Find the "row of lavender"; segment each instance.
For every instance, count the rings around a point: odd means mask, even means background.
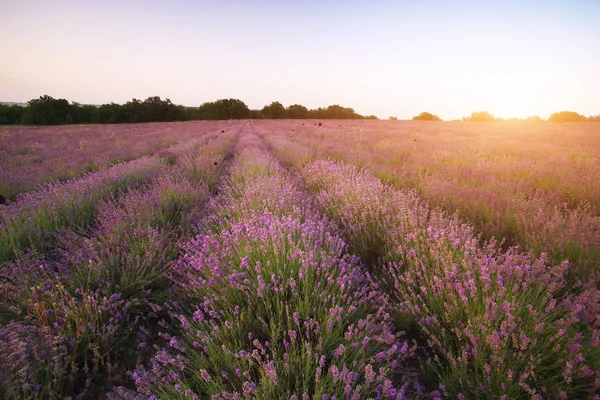
[[[120,387],[112,394],[113,398],[140,399],[202,398],[223,399],[261,398],[268,399],[405,398],[409,389],[413,391],[405,361],[412,351],[408,343],[393,331],[389,319],[389,299],[379,289],[356,257],[347,254],[346,245],[336,232],[336,227],[317,210],[310,197],[251,132],[242,137],[245,145],[230,169],[230,177],[223,184],[203,224],[205,232],[183,246],[185,253],[172,268],[171,278],[178,289],[181,309],[171,315],[179,321],[179,332],[162,332],[166,344],[157,347],[155,356],[150,363],[139,367],[135,374],[137,392]]]
[[[494,242],[482,246],[472,227],[433,209],[412,192],[393,190],[366,172],[343,164],[325,161],[311,162],[300,171],[312,197],[297,178],[286,172],[251,131],[242,128],[241,152],[206,210],[202,207],[223,169],[223,157],[231,151],[235,134],[206,138],[204,147],[163,151],[155,174],[93,201],[89,220],[63,218],[43,236],[52,246],[40,246],[41,258],[34,252],[4,263],[0,275],[0,398],[91,397],[117,386],[108,396],[127,399],[174,398],[401,398],[427,392],[433,397],[468,398],[591,398],[599,385],[600,342],[599,293],[591,286],[568,287],[563,276],[569,264],[553,265],[543,258],[529,257],[516,248],[501,252]],[[201,211],[201,235],[189,240]],[[419,385],[415,379],[414,365],[422,365]],[[131,383],[126,371],[138,364]],[[369,271],[348,250],[366,260]],[[81,189],[76,196],[86,199],[89,191]],[[396,333],[403,328],[409,336]]]
[[[401,189],[413,188],[433,206],[442,208],[449,213],[456,213],[473,224],[484,239],[501,238],[508,244],[518,244],[539,254],[545,251],[552,262],[559,263],[566,259],[572,264],[567,279],[572,282],[600,277],[600,187],[597,183],[600,172],[600,142],[597,128],[580,125],[498,124],[471,125],[447,123],[364,121],[323,121],[322,127],[303,122],[267,120],[258,122],[256,127],[278,147],[278,153],[298,168],[314,159],[331,158],[370,169],[375,176]]]
[[[564,278],[570,263],[555,265],[548,262],[544,254],[540,257],[527,256],[517,247],[502,252],[494,241],[482,245],[472,226],[431,207],[412,191],[396,190],[382,183],[368,172],[339,162],[313,160],[300,171],[322,210],[339,224],[352,251],[365,259],[391,296],[393,322],[419,342],[417,356],[422,366],[422,380],[450,398],[562,398],[600,398],[600,294],[594,283],[571,287]]]
[[[81,125],[41,127],[0,127],[0,194],[11,200],[15,200],[18,194],[34,190],[47,183],[54,181],[64,181],[119,163],[147,156],[176,144],[183,143],[213,132],[229,131],[235,123],[231,121],[195,121],[193,122],[108,125]]]
[[[136,161],[60,186],[57,192],[48,191],[48,197],[61,200],[57,206],[81,207],[77,200],[85,199],[93,209],[93,216],[81,223],[81,219],[59,219],[53,234],[53,252],[36,256],[33,252],[21,259],[2,263],[0,292],[3,296],[0,304],[0,397],[9,399],[34,398],[96,397],[110,390],[114,385],[128,383],[127,371],[150,354],[146,342],[155,340],[155,327],[169,305],[171,283],[165,273],[166,268],[178,255],[180,242],[187,239],[209,195],[209,181],[215,181],[223,171],[223,159],[232,151],[236,134],[223,134],[216,138],[207,137],[204,145],[183,146],[172,148],[153,158]],[[140,166],[151,166],[147,179],[132,182],[122,178],[139,175]],[[124,190],[105,189],[112,184],[118,185]]]
[[[95,220],[98,205],[101,201],[113,199],[129,190],[137,188],[164,173],[165,164],[173,163],[179,154],[183,154],[192,147],[198,146],[215,138],[216,132],[210,132],[202,135],[193,142],[172,146],[153,155],[144,157],[128,162],[118,164],[87,175],[64,182],[52,182],[41,190],[20,194],[18,201],[0,209],[0,262],[20,258],[27,249],[42,251],[51,251],[55,245],[53,238],[56,231],[66,227],[86,227]]]

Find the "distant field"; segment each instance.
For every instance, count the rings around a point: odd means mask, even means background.
[[[226,128],[233,123],[207,122],[197,122],[189,123],[176,123],[127,124],[119,125],[76,125],[45,127],[0,127],[0,194],[13,200],[17,194],[38,188],[44,184],[57,180],[64,181],[84,173],[94,171],[100,168],[147,155],[172,145],[200,137],[206,131],[216,131],[215,126]]]
[[[259,125],[267,131],[266,139],[272,142],[283,161],[298,166],[317,158],[331,158],[369,169],[378,177],[398,188],[414,189],[434,206],[441,207],[449,213],[458,212],[459,216],[473,223],[485,238],[505,239],[508,244],[519,244],[539,252],[547,252],[555,262],[568,259],[575,264],[574,268],[596,269],[600,262],[600,123],[486,123],[387,121],[328,121],[321,127],[315,126],[313,121],[304,125],[286,121],[261,121]]]
[[[593,398],[600,395],[600,164],[600,123],[470,123],[350,120],[255,120],[0,129],[0,192],[11,201],[0,207],[0,398],[221,399],[284,399]]]

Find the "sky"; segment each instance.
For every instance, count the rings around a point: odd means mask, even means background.
[[[0,101],[25,102],[44,94],[87,104],[120,103],[156,95],[190,107],[221,98],[240,98],[251,108],[260,108],[276,100],[287,106],[298,103],[313,108],[338,104],[362,114],[409,119],[425,110],[446,119],[457,119],[483,109],[499,117],[548,116],[555,111],[570,110],[586,115],[600,115],[600,0],[455,1],[451,0],[386,1],[320,0],[169,0],[72,1],[46,0],[0,0]]]

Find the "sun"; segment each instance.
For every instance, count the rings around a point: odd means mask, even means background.
[[[532,106],[521,96],[516,95],[512,96],[502,97],[495,99],[488,111],[497,117],[504,118],[525,118],[535,114]]]
[[[500,64],[481,71],[474,71],[468,95],[476,108],[481,111],[485,110],[497,117],[506,118],[524,118],[535,115],[547,114],[553,106],[552,102],[556,102],[556,95],[543,77],[543,71],[533,76],[531,71],[515,67],[508,64]]]

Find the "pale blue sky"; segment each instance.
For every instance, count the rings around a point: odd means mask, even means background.
[[[243,100],[253,109],[277,100],[286,105],[299,103],[311,108],[336,104],[352,107],[361,114],[407,118],[428,110],[446,119],[455,119],[480,109],[505,117],[537,114],[546,117],[554,111],[573,110],[588,115],[600,115],[600,0],[446,1],[358,1],[346,0],[264,1],[237,0],[189,1],[116,1],[0,0],[0,101],[25,101],[46,94],[84,103],[124,102],[134,97],[142,99],[152,95],[171,98],[174,103],[194,106],[228,96]]]

